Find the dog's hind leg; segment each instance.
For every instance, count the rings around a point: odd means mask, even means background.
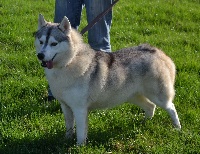
[[[149,118],[151,119],[153,117],[156,106],[156,105],[152,103],[152,102],[142,95],[137,94],[137,96],[136,94],[133,98],[128,101],[130,103],[135,104],[142,108],[145,112],[145,119]]]
[[[64,115],[66,127],[67,132],[66,130],[66,137],[68,138],[72,138],[74,133],[74,116],[72,111],[69,106],[64,103],[61,103],[61,107]]]
[[[173,103],[171,102],[169,102],[165,105],[158,105],[167,111],[171,118],[174,126],[178,129],[181,129],[181,127],[177,112]]]
[[[171,118],[174,126],[179,129],[181,129],[181,127],[177,112],[174,105],[171,100],[169,96],[169,98],[165,95],[161,93],[159,93],[161,94],[156,97],[155,96],[153,97],[149,96],[151,97],[148,98],[158,106],[162,108],[167,111]]]

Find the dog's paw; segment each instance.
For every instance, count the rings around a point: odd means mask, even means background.
[[[181,125],[179,124],[175,125],[174,123],[175,130],[180,131],[181,131]]]

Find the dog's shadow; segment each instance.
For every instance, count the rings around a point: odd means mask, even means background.
[[[48,133],[39,138],[30,139],[30,138],[17,139],[11,138],[3,138],[1,143],[5,143],[0,147],[0,153],[4,154],[4,153],[8,154],[13,152],[17,154],[20,153],[20,154],[33,153],[33,154],[38,153],[76,153],[78,149],[76,145],[76,136],[74,136],[74,139],[68,140],[65,137],[65,131],[60,131],[58,129],[56,134],[54,134]],[[93,148],[104,146],[107,150],[112,149],[112,140],[120,140],[121,137],[128,138],[130,134],[124,133],[124,129],[127,129],[124,127],[127,127],[133,129],[133,130],[131,135],[134,140],[134,136],[137,135],[137,132],[134,132],[134,127],[143,127],[139,125],[143,125],[140,120],[131,120],[131,118],[129,122],[128,120],[128,126],[116,125],[116,121],[109,120],[109,126],[107,127],[103,130],[100,129],[102,128],[95,127],[95,129],[91,128],[89,124],[89,127],[88,138],[86,146],[95,147]],[[55,106],[50,108],[52,109],[48,112],[55,112],[55,109],[60,110],[59,105],[55,103]]]
[[[46,134],[38,139],[37,138],[33,139],[25,138],[22,139],[4,138],[2,142],[4,143],[4,145],[0,147],[0,153],[3,154],[13,154],[11,153],[20,154],[30,154],[54,153],[62,153],[61,150],[64,149],[66,150],[66,147],[71,146],[74,144],[72,143],[66,142],[66,139],[62,136],[66,133],[64,132],[59,132],[55,135]]]
[[[76,139],[67,140],[64,136],[65,136],[65,131],[61,131],[56,134],[57,135],[46,134],[40,138],[38,140],[37,138],[33,139],[24,138],[22,139],[4,138],[3,140],[4,144],[5,145],[0,147],[0,153],[3,154],[10,154],[14,153],[19,154],[23,154],[50,153],[74,153],[78,152],[79,148],[76,145]],[[112,139],[116,139],[122,134],[121,129],[122,128],[112,128],[114,129],[103,131],[103,133],[100,129],[98,132],[91,129],[89,131],[88,138],[89,138],[86,145],[87,146],[95,148],[103,146],[107,150],[113,149],[113,144],[109,143]],[[133,134],[131,135],[135,135],[137,134]]]

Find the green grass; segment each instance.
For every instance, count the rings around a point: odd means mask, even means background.
[[[24,1],[16,0],[14,1],[9,0],[0,2],[0,80],[0,153],[10,154],[63,153],[118,153],[180,153],[199,153],[200,149],[200,55],[200,27],[199,23],[200,19],[200,4],[199,0],[161,0],[143,1],[121,0],[114,8],[113,22],[111,32],[112,51],[122,48],[137,45],[145,42],[158,47],[165,51],[175,62],[177,68],[176,85],[175,83],[176,95],[174,102],[182,125],[182,131],[177,131],[172,127],[171,120],[168,115],[164,110],[157,108],[154,118],[148,121],[144,124],[141,123],[144,115],[142,110],[136,106],[125,104],[110,110],[92,111],[89,116],[89,124],[88,145],[83,147],[75,147],[75,140],[69,142],[64,138],[65,132],[64,118],[58,102],[48,103],[43,100],[46,96],[47,84],[43,70],[40,66],[35,55],[33,32],[37,30],[37,24],[38,14],[42,13],[48,21],[53,21],[54,11],[54,0],[30,0]],[[84,12],[82,23],[79,29],[82,29],[86,24]],[[85,34],[84,40],[87,41]]]

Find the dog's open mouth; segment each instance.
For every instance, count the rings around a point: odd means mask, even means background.
[[[49,60],[51,61],[42,61],[41,66],[43,67],[47,67],[48,69],[52,69],[53,67],[53,60]]]
[[[41,66],[43,67],[47,67],[48,69],[52,69],[53,67],[53,61],[56,55],[57,55],[56,53],[52,59],[48,61],[44,61],[42,60]]]

